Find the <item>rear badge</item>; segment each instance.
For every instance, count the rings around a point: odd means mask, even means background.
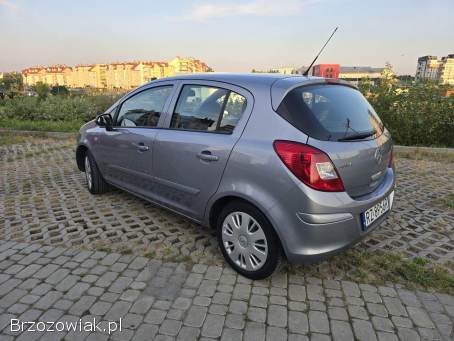
[[[375,152],[374,157],[376,160],[377,164],[380,164],[382,160],[383,154],[382,156],[382,151],[380,147],[378,147]]]

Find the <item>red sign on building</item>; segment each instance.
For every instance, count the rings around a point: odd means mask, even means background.
[[[313,67],[312,71],[312,75],[315,76],[323,77],[328,78],[338,78],[339,76],[340,65],[338,64],[318,64]]]

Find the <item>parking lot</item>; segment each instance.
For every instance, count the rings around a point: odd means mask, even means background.
[[[331,279],[320,279],[299,274],[300,266],[286,267],[270,279],[252,282],[237,275],[225,265],[217,248],[213,231],[190,222],[174,214],[119,190],[93,197],[86,189],[84,174],[79,172],[75,164],[73,142],[66,139],[35,138],[26,143],[0,146],[0,304],[2,340],[7,338],[7,318],[29,314],[25,318],[37,318],[72,319],[93,314],[107,320],[124,318],[126,331],[111,337],[119,339],[174,339],[221,338],[227,340],[278,340],[282,339],[303,340],[351,339],[354,334],[357,339],[384,340],[449,339],[452,335],[454,312],[454,296],[406,290],[394,285],[376,286]],[[436,262],[454,261],[454,210],[444,206],[443,199],[454,193],[452,182],[454,167],[446,162],[397,158],[398,174],[395,207],[386,223],[355,248],[398,251],[410,257],[426,257]],[[65,334],[23,333],[17,339],[60,338]],[[100,333],[87,334],[88,339],[107,339],[108,335]],[[68,333],[65,339],[81,339],[81,335]]]

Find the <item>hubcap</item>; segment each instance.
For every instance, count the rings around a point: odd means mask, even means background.
[[[92,173],[90,164],[88,155],[87,157],[86,155],[85,160],[85,172],[88,188],[91,189],[92,187]]]
[[[222,240],[223,246],[230,259],[240,267],[249,271],[254,271],[260,269],[264,264],[268,255],[268,250],[267,241],[263,230],[259,223],[254,218],[248,214],[243,212],[231,212],[224,220],[222,227]]]

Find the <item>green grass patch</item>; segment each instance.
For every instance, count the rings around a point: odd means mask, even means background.
[[[335,256],[324,262],[306,267],[304,267],[304,271],[315,276],[322,274],[331,277],[338,277],[362,283],[381,284],[388,282],[403,284],[406,288],[449,293],[454,295],[454,269],[451,264],[438,264],[424,258],[418,258],[409,259],[404,257],[400,254],[389,252],[373,252],[361,250],[351,250],[343,254]]]
[[[414,160],[421,160],[443,162],[454,162],[454,152],[446,151],[439,149],[434,149],[432,150],[420,148],[414,148],[408,149],[395,147],[395,152],[396,158],[402,158]]]
[[[12,130],[19,130],[40,131],[63,132],[77,132],[84,123],[85,122],[77,120],[67,121],[62,121],[40,120],[28,120],[10,119],[5,120],[0,120],[0,128]]]
[[[0,133],[0,146],[2,145],[17,144],[27,142],[30,138],[30,136],[18,135],[7,133]]]
[[[452,195],[449,195],[443,199],[443,203],[449,208],[454,209],[454,194],[450,194]]]

